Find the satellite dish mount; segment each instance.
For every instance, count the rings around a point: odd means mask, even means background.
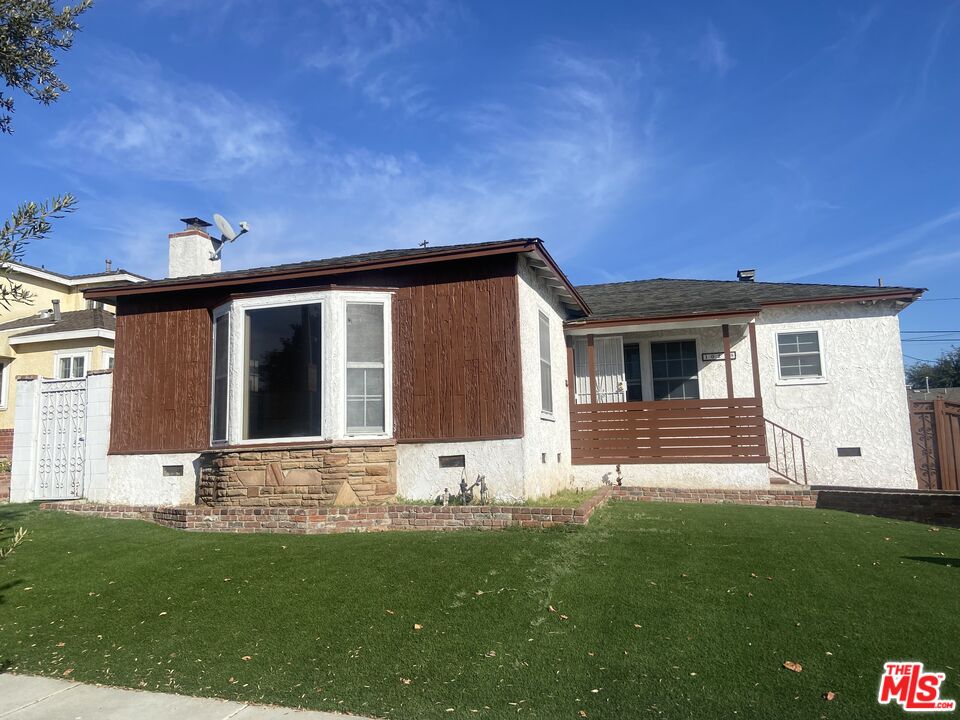
[[[236,232],[232,226],[222,215],[215,213],[213,217],[214,222],[221,234],[220,240],[214,239],[215,250],[211,255],[211,260],[220,260],[224,245],[235,241],[242,235],[249,231],[249,227],[247,222],[243,221],[239,223],[240,231]]]

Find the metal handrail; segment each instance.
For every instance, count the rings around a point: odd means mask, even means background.
[[[805,454],[805,442],[803,437],[792,431],[764,417],[765,423],[769,428],[773,440],[768,467],[771,471],[793,483],[807,485],[808,481]],[[796,451],[799,444],[799,457]]]

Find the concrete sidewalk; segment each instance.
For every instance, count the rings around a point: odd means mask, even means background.
[[[60,679],[24,675],[0,674],[0,718],[7,720],[180,720],[301,720],[363,720],[359,717],[324,712],[302,711],[278,707],[246,704],[232,701],[87,685]]]

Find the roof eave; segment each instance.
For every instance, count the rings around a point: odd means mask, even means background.
[[[649,324],[704,319],[754,317],[761,311],[758,307],[721,311],[711,311],[680,313],[674,313],[662,315],[629,316],[610,318],[593,318],[587,317],[567,321],[563,325],[573,327],[604,327],[624,325]]]

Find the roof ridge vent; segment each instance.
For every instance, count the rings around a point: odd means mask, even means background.
[[[739,269],[737,272],[737,280],[741,282],[755,282],[756,269]]]

